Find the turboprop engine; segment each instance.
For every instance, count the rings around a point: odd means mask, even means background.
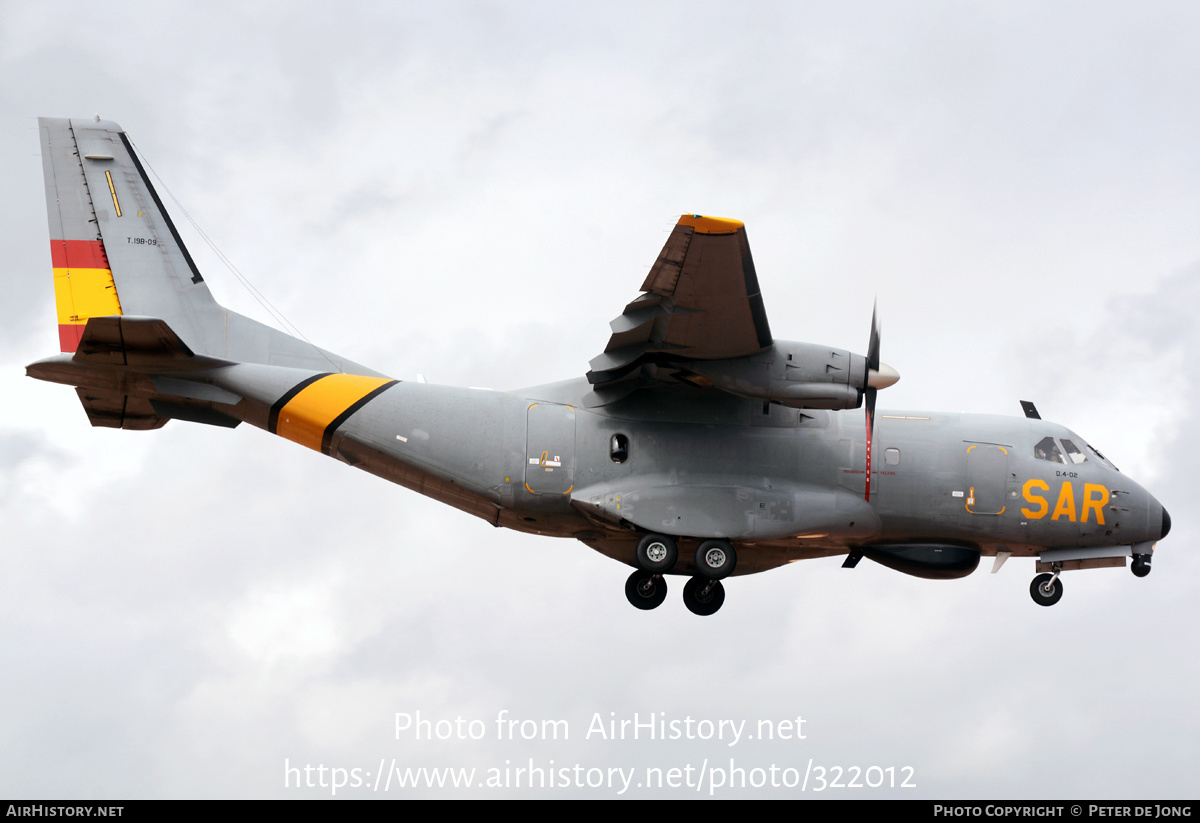
[[[709,381],[716,387],[736,395],[798,408],[848,409],[861,407],[866,388],[886,388],[899,380],[898,372],[882,362],[877,369],[869,369],[867,357],[843,350],[802,342],[778,340],[763,353],[742,358],[714,361],[694,361],[686,365],[687,369]]]

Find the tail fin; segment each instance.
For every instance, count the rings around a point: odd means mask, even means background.
[[[217,343],[205,332],[220,326],[220,311],[120,127],[111,122],[43,118],[39,119],[60,336],[63,352],[74,352],[87,321],[91,316],[138,315],[159,318],[200,350],[209,350]]]
[[[121,127],[111,121],[39,118],[60,341],[62,352],[76,352],[89,318],[122,315],[161,319],[193,352],[232,361],[375,374],[370,370],[217,305]]]

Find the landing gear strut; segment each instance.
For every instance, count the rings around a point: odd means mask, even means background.
[[[625,591],[627,598],[634,607],[643,610],[651,610],[662,604],[667,594],[667,585],[665,579],[660,575],[641,570],[635,570],[626,581]]]
[[[713,614],[721,608],[725,598],[723,584],[718,580],[712,580],[701,577],[692,577],[684,587],[683,596],[684,604],[692,613],[702,616],[707,616]]]
[[[1056,604],[1061,598],[1063,594],[1063,585],[1058,573],[1052,574],[1042,574],[1035,577],[1030,586],[1030,594],[1036,604],[1047,607]]]

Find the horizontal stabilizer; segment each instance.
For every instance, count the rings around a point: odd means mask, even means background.
[[[138,430],[148,430],[160,428],[167,422],[167,418],[158,416],[149,400],[131,397],[121,394],[96,392],[83,388],[77,388],[77,393],[92,426]]]
[[[191,365],[210,367],[221,362],[208,358],[199,358],[203,363],[184,364],[195,357],[193,351],[180,339],[165,321],[154,318],[123,316],[89,318],[73,358],[75,361],[89,365],[107,365],[149,368],[169,366],[177,368],[185,368]]]
[[[155,413],[162,418],[175,419],[227,428],[235,428],[240,425],[241,420],[211,408],[203,406],[178,403],[151,398],[150,403]]]
[[[211,369],[232,365],[226,361],[194,354],[164,320],[144,317],[110,316],[89,318],[74,354],[44,359],[27,367],[27,374],[40,379],[77,386],[78,395],[93,426],[141,430],[160,428],[169,418],[225,427],[235,427],[242,421],[218,409],[215,405],[237,406],[243,397],[211,383]]]

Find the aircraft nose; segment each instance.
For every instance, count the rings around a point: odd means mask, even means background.
[[[1161,534],[1159,539],[1165,538],[1171,529],[1171,519],[1165,507],[1162,510]]]

